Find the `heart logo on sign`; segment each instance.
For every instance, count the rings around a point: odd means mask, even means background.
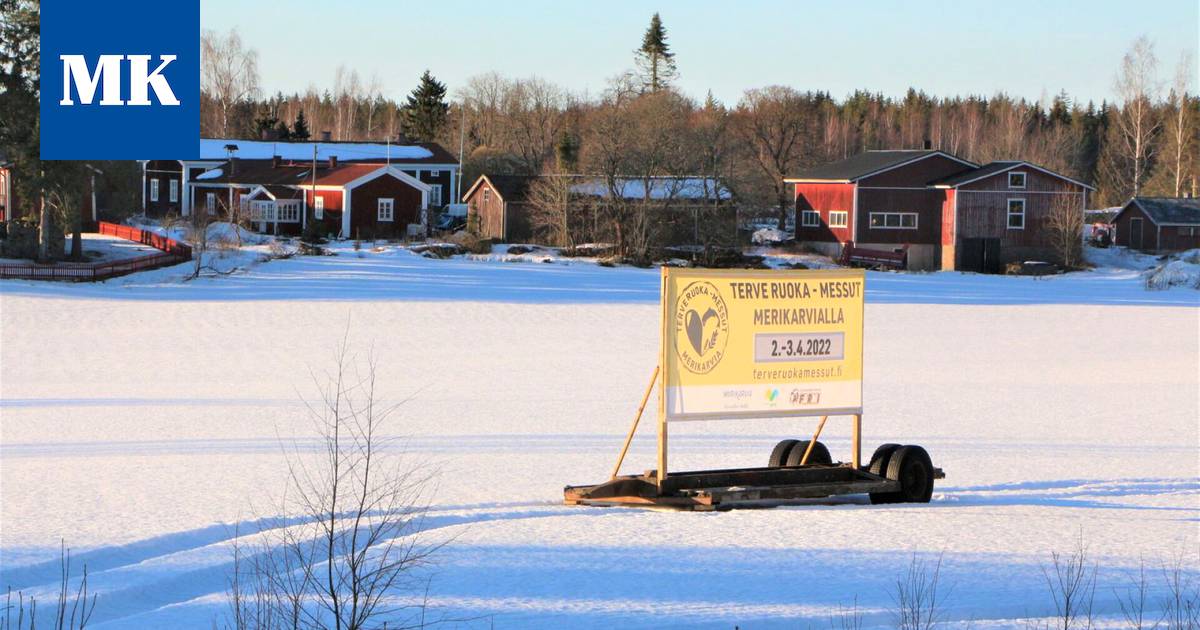
[[[689,310],[686,315],[685,319],[685,323],[688,340],[698,355],[703,356],[705,352],[711,345],[718,332],[714,330],[710,340],[706,344],[704,336],[704,332],[705,326],[710,319],[718,317],[717,311],[709,307],[702,318],[696,310]]]

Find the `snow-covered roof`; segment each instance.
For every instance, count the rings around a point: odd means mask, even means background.
[[[223,174],[223,170],[220,168],[214,168],[206,171],[196,176],[195,179],[200,180],[206,180],[220,178]]]
[[[384,143],[324,142],[298,142],[204,138],[200,139],[200,160],[226,160],[229,154],[225,147],[230,144],[238,146],[235,156],[240,159],[270,159],[279,155],[283,160],[313,160],[313,146],[317,146],[317,160],[326,160],[333,155],[342,161],[363,160],[393,160],[423,160],[433,157],[433,152],[421,146],[411,145],[388,145]]]
[[[649,198],[654,199],[709,199],[718,198],[724,200],[731,199],[730,191],[712,178],[689,178],[657,177],[651,179]],[[620,194],[627,199],[646,199],[645,179],[638,178],[619,180]],[[576,194],[603,197],[608,196],[609,189],[606,183],[600,180],[591,180],[572,185],[571,191]]]

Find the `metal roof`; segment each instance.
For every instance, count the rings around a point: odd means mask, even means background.
[[[1132,204],[1136,204],[1155,224],[1162,225],[1166,224],[1183,225],[1200,225],[1200,199],[1192,198],[1157,197],[1133,197],[1117,216],[1123,213]],[[1116,216],[1112,221],[1116,222]]]
[[[971,167],[975,165],[938,150],[872,150],[838,161],[810,168],[786,178],[787,181],[832,181],[849,182],[887,169],[935,155],[942,155],[963,162]]]

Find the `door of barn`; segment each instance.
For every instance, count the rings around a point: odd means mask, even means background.
[[[962,241],[961,270],[982,273],[999,273],[1002,269],[1000,254],[1001,244],[1000,238],[967,238]]]
[[[1143,236],[1143,219],[1134,216],[1130,221],[1130,228],[1129,247],[1136,249],[1144,249]]]

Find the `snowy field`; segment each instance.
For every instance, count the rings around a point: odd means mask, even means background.
[[[1119,619],[1118,596],[1141,561],[1152,569],[1181,558],[1188,578],[1200,579],[1200,375],[1200,291],[1146,291],[1136,270],[1115,267],[1045,279],[955,274],[869,274],[865,358],[865,451],[886,441],[923,444],[947,474],[929,505],[869,506],[860,501],[706,515],[560,506],[562,486],[601,481],[607,475],[657,356],[657,271],[576,264],[425,259],[400,249],[358,253],[345,248],[335,257],[288,259],[257,265],[248,273],[181,283],[182,268],[161,269],[95,285],[0,283],[0,585],[48,596],[57,577],[60,538],[88,565],[99,600],[91,628],[208,628],[224,622],[224,596],[234,533],[252,531],[285,485],[281,443],[312,444],[300,397],[314,397],[308,369],[327,369],[348,323],[354,348],[377,355],[385,399],[405,402],[391,432],[403,440],[407,458],[439,469],[426,536],[450,541],[428,577],[434,613],[478,628],[828,627],[831,615],[856,601],[868,628],[892,625],[892,588],[913,557],[941,557],[946,620],[958,626],[1018,627],[1053,610],[1042,572],[1053,552],[1070,553],[1081,533],[1099,567],[1096,614]],[[762,465],[776,440],[811,433],[813,421],[692,422],[672,430],[672,468]],[[653,467],[653,430],[637,437],[625,467],[630,472]],[[832,419],[824,437],[836,459],[848,458],[848,425]],[[1166,593],[1155,579],[1151,608]]]

